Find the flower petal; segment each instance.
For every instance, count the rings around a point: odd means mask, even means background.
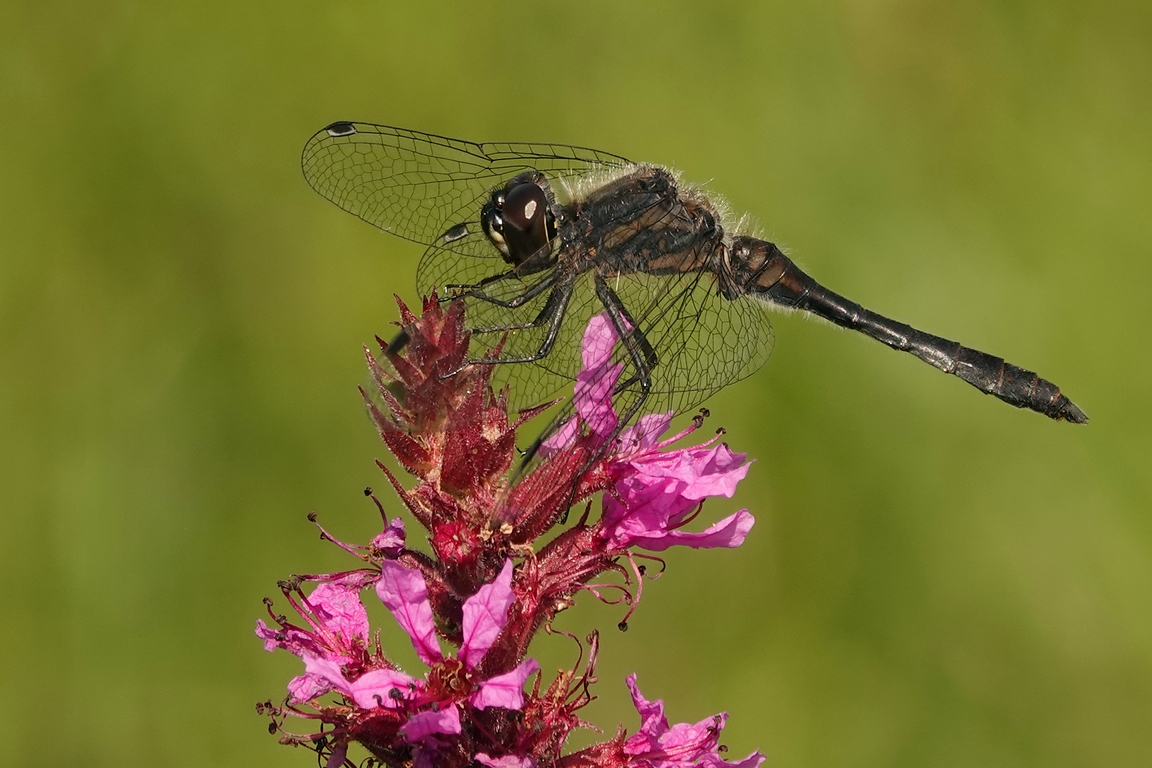
[[[609,316],[604,312],[592,317],[585,330],[582,341],[582,369],[577,375],[574,397],[577,412],[593,433],[605,438],[614,431],[618,423],[618,417],[613,407],[611,397],[623,368],[621,364],[611,364],[612,352],[617,340],[617,334]]]
[[[309,596],[307,600],[325,630],[339,634],[345,643],[350,643],[354,640],[367,642],[369,633],[369,625],[367,613],[359,597],[360,587],[329,582],[320,584]]]
[[[257,636],[263,640],[263,644],[264,650],[270,652],[282,647],[286,647],[284,641],[280,639],[280,631],[271,629],[262,619],[258,619],[255,632]]]
[[[305,654],[303,658],[307,674],[321,678],[330,683],[332,688],[347,696],[351,696],[350,686],[342,671],[340,664],[330,659]]]
[[[593,433],[603,438],[611,434],[618,424],[618,418],[611,401],[611,396],[624,366],[618,364],[601,366],[593,369],[586,369],[577,374],[574,396],[577,412]]]
[[[319,675],[307,673],[291,680],[287,686],[292,702],[298,704],[310,701],[331,691],[333,687],[330,681]]]
[[[609,362],[617,339],[616,331],[607,312],[602,312],[590,319],[583,334],[581,351],[583,368],[587,370],[597,368]]]
[[[733,548],[741,546],[755,523],[754,517],[745,509],[730,515],[701,532],[696,533],[677,530],[655,529],[648,532],[634,531],[626,534],[623,527],[617,529],[617,541],[627,542],[615,546],[635,546],[654,552],[664,551],[670,547],[678,545],[701,549],[706,548]]]
[[[267,626],[263,620],[257,619],[256,635],[264,641],[264,650],[271,651],[282,648],[300,657],[307,653],[313,655],[325,655],[331,650],[321,646],[311,632],[292,627],[280,630]]]
[[[508,610],[514,598],[511,586],[514,565],[509,558],[500,573],[492,583],[483,586],[464,603],[462,625],[463,640],[457,656],[469,670],[476,665],[495,641],[504,625]]]
[[[739,481],[746,476],[749,466],[746,454],[733,453],[726,445],[721,443],[707,448],[695,447],[661,452],[648,452],[625,462],[637,477],[652,479],[673,479],[685,484],[682,493],[686,498],[698,500],[712,496],[732,497]]]
[[[621,450],[627,452],[651,448],[659,441],[659,437],[667,431],[671,423],[673,412],[669,411],[664,413],[648,414],[639,418],[634,425],[622,431],[620,435]]]
[[[402,518],[397,517],[392,519],[382,533],[376,536],[372,541],[372,547],[384,553],[388,557],[393,558],[397,557],[405,546],[406,540],[405,525]]]
[[[522,662],[510,672],[495,676],[480,683],[477,690],[469,698],[470,703],[478,709],[485,709],[493,706],[516,710],[523,708],[523,686],[528,677],[541,669],[537,662],[530,658]]]
[[[757,750],[752,753],[742,760],[736,761],[719,761],[729,768],[757,768],[766,761],[766,756]]]
[[[375,586],[378,596],[409,636],[419,657],[430,666],[443,659],[436,635],[432,611],[427,594],[427,587],[422,573],[418,570],[406,568],[397,561],[385,560],[381,562],[381,577]]]
[[[549,457],[573,445],[577,439],[580,421],[578,417],[574,416],[569,419],[542,443],[539,450],[542,457]]]
[[[496,758],[491,757],[485,753],[477,753],[474,758],[478,762],[488,768],[535,768],[536,764],[532,757],[512,755],[506,755]]]
[[[328,760],[326,764],[326,768],[341,768],[345,763],[347,756],[348,746],[348,742],[343,742],[332,749]]]
[[[461,734],[461,726],[458,706],[452,703],[444,709],[437,711],[425,711],[412,716],[405,725],[401,727],[400,731],[409,743],[417,743],[437,734]]]
[[[641,725],[637,733],[628,739],[627,744],[647,744],[652,749],[659,749],[659,739],[668,729],[668,723],[664,713],[663,700],[648,701],[640,692],[637,682],[637,676],[634,672],[625,679],[630,691],[633,703],[641,717]],[[637,754],[633,750],[626,747],[630,754]]]
[[[381,707],[388,709],[398,708],[404,699],[410,699],[422,686],[421,682],[398,670],[378,669],[367,672],[349,684],[350,695],[359,707],[366,709]]]

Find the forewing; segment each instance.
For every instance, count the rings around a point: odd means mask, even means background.
[[[437,244],[449,250],[469,253],[469,242],[443,237],[456,224],[476,222],[485,197],[495,188],[520,172],[535,168],[557,179],[583,174],[596,167],[614,167],[628,163],[624,158],[589,148],[552,144],[489,142],[476,143],[396,127],[354,122],[337,122],[319,131],[305,144],[301,161],[303,173],[310,186],[336,205],[379,228],[403,238],[431,246]]]

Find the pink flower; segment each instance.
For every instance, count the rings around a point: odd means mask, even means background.
[[[684,545],[696,548],[736,547],[741,545],[754,523],[754,517],[745,509],[732,514],[698,534],[678,530],[692,520],[704,500],[712,496],[731,497],[749,469],[745,454],[737,454],[715,438],[705,444],[673,450],[662,450],[695,430],[694,426],[665,441],[658,441],[670,426],[670,415],[647,415],[621,434],[622,451],[615,456],[609,470],[614,482],[614,493],[604,494],[601,532],[612,547],[623,548],[634,545],[652,551],[661,551],[673,545]]]
[[[309,626],[308,630],[277,619],[281,626],[275,630],[258,619],[256,633],[264,642],[265,650],[285,649],[306,661],[306,673],[291,680],[288,685],[291,701],[298,704],[312,700],[332,690],[334,686],[328,678],[308,668],[308,659],[321,659],[339,665],[363,663],[366,656],[370,630],[366,611],[358,594],[380,577],[374,570],[365,569],[312,578],[321,582],[306,598],[286,588],[285,595],[296,610]],[[396,557],[405,545],[404,523],[400,518],[394,518],[374,540],[371,547],[354,547],[339,541],[324,531],[324,536],[347,551],[373,550],[386,557]]]
[[[516,710],[523,707],[523,685],[529,676],[540,669],[534,659],[527,659],[508,672],[485,679],[473,679],[476,667],[500,634],[513,598],[512,588],[513,564],[509,559],[494,581],[480,588],[463,606],[463,641],[456,659],[447,658],[441,653],[423,573],[394,561],[384,560],[376,587],[378,596],[408,635],[418,656],[432,668],[426,680],[421,680],[394,669],[373,669],[349,681],[338,662],[309,654],[304,657],[308,674],[322,678],[328,685],[363,708],[403,709],[410,714],[400,731],[409,743],[422,744],[433,738],[461,733],[460,704],[464,700],[477,709],[500,707]]]
[[[641,725],[638,731],[624,742],[623,749],[627,759],[627,765],[639,768],[756,768],[767,758],[757,750],[742,760],[731,762],[720,757],[719,738],[727,718],[727,713],[721,713],[695,724],[681,723],[669,727],[662,700],[649,701],[640,693],[634,673],[626,679],[634,704],[641,716]]]
[[[280,647],[306,660],[310,658],[325,658],[336,664],[350,664],[363,656],[369,639],[369,626],[366,612],[359,598],[359,592],[371,582],[371,576],[363,572],[352,572],[332,581],[319,584],[308,597],[298,600],[286,593],[295,608],[311,627],[306,629],[284,623],[279,629],[272,629],[261,620],[257,622],[256,634],[264,640],[265,650],[272,651]],[[290,681],[288,687],[292,700],[297,703],[308,701],[330,691],[333,686],[323,677],[309,672]]]
[[[658,439],[669,429],[672,413],[646,415],[620,433],[608,466],[614,489],[604,494],[601,534],[612,548],[622,549],[633,545],[656,552],[677,545],[705,548],[741,546],[755,519],[745,508],[696,534],[678,530],[693,518],[702,501],[711,496],[731,497],[749,468],[745,454],[736,454],[715,438],[702,445],[670,450],[663,449],[695,431],[697,424],[665,441]],[[591,319],[583,337],[583,368],[578,375],[574,396],[577,413],[542,445],[549,455],[575,443],[582,423],[600,442],[611,437],[620,422],[610,399],[623,367],[610,361],[617,334],[606,313]]]
[[[406,543],[406,535],[405,526],[402,518],[396,517],[391,520],[382,533],[376,536],[372,541],[373,547],[387,557],[395,559],[404,548]]]

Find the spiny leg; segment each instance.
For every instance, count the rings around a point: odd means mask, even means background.
[[[627,310],[617,295],[605,282],[600,275],[596,275],[595,280],[596,293],[605,309],[621,343],[630,357],[635,373],[626,383],[638,382],[640,387],[639,395],[618,422],[619,428],[629,423],[649,396],[652,388],[651,371],[656,362],[655,352],[641,330],[631,322]],[[622,390],[618,386],[617,393]]]
[[[540,280],[521,294],[509,300],[502,300],[471,290],[465,293],[446,296],[439,299],[440,303],[449,302],[461,297],[471,298],[508,309],[516,309],[544,292],[556,281],[559,273],[553,272]],[[515,269],[488,277],[473,285],[445,285],[444,289],[459,288],[467,288],[471,289],[519,276],[515,274]],[[386,347],[386,355],[397,355],[406,345],[410,339],[406,331],[401,329]],[[494,328],[481,328],[471,329],[473,333],[481,333],[522,329],[537,327],[544,323],[538,318],[530,322]]]
[[[559,277],[559,273],[554,271],[540,280],[520,294],[508,300],[500,299],[487,294],[473,291],[463,294],[466,298],[470,298],[504,308],[516,309],[535,298],[551,287]],[[508,326],[507,330],[517,327],[534,327],[532,324],[514,326]],[[487,332],[494,329],[473,329],[473,332]]]
[[[489,358],[467,360],[444,377],[450,376],[471,365],[493,365],[507,363],[529,363],[542,359],[550,353],[558,337],[574,288],[574,281],[566,280],[554,286],[545,305],[537,317],[529,323],[482,329],[483,332],[501,332],[549,325],[539,349],[533,354],[515,357]]]

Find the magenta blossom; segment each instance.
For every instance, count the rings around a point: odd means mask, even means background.
[[[767,758],[757,750],[742,760],[731,762],[720,757],[719,738],[727,719],[727,713],[721,713],[694,724],[680,723],[669,727],[662,700],[649,701],[641,694],[636,681],[636,675],[632,674],[627,679],[633,702],[641,716],[641,727],[622,744],[628,765],[637,768],[757,768]]]
[[[670,426],[671,416],[658,414],[644,417],[621,434],[621,451],[615,456],[609,471],[614,481],[614,493],[605,493],[603,503],[602,534],[614,548],[622,548],[633,545],[652,551],[661,551],[673,545],[684,545],[696,548],[736,547],[741,545],[754,523],[754,518],[746,509],[736,512],[698,533],[685,532],[678,529],[692,520],[705,499],[712,496],[732,497],[738,482],[747,474],[746,455],[734,453],[716,437],[702,445],[670,450],[663,449],[694,431],[695,425],[667,440],[658,441]]]
[[[477,709],[500,707],[514,710],[523,707],[523,686],[528,677],[540,668],[534,659],[527,659],[508,672],[485,679],[473,680],[472,673],[503,628],[513,597],[511,586],[514,565],[509,559],[493,583],[484,586],[464,603],[463,628],[465,638],[456,659],[445,658],[440,649],[423,574],[393,561],[383,561],[375,592],[408,634],[419,657],[432,668],[427,680],[420,680],[395,669],[373,669],[349,681],[334,659],[306,655],[304,659],[309,674],[321,677],[334,689],[363,709],[383,708],[407,711],[410,715],[400,731],[409,743],[420,744],[434,737],[460,733],[460,702],[465,701]]]
[[[264,641],[265,650],[284,649],[305,660],[312,658],[325,659],[337,665],[362,664],[367,655],[370,636],[367,614],[358,593],[376,582],[380,576],[374,568],[318,577],[321,582],[306,598],[300,592],[297,584],[294,589],[285,589],[285,594],[295,610],[309,624],[307,629],[288,623],[286,619],[277,618],[280,628],[274,630],[262,620],[257,621],[256,635]],[[395,517],[374,540],[370,547],[353,547],[338,541],[329,534],[324,535],[348,551],[373,553],[385,557],[396,557],[406,544],[403,520]],[[290,701],[299,704],[312,700],[332,690],[333,686],[327,678],[310,670],[289,682]],[[372,554],[362,554],[369,561],[373,560]]]
[[[710,496],[731,497],[749,469],[746,455],[734,453],[716,438],[701,445],[669,450],[664,449],[695,431],[699,422],[668,440],[658,440],[670,428],[672,413],[645,415],[632,426],[620,432],[607,468],[614,487],[604,494],[601,534],[612,548],[621,549],[634,545],[655,552],[676,545],[704,548],[741,546],[755,519],[746,509],[736,512],[697,534],[678,530],[692,519],[703,501]],[[576,442],[581,424],[586,425],[589,434],[602,441],[614,434],[620,424],[611,397],[623,367],[610,361],[617,338],[615,329],[605,312],[591,319],[584,334],[582,352],[583,368],[577,377],[574,398],[577,414],[567,422],[543,445],[552,454]]]

